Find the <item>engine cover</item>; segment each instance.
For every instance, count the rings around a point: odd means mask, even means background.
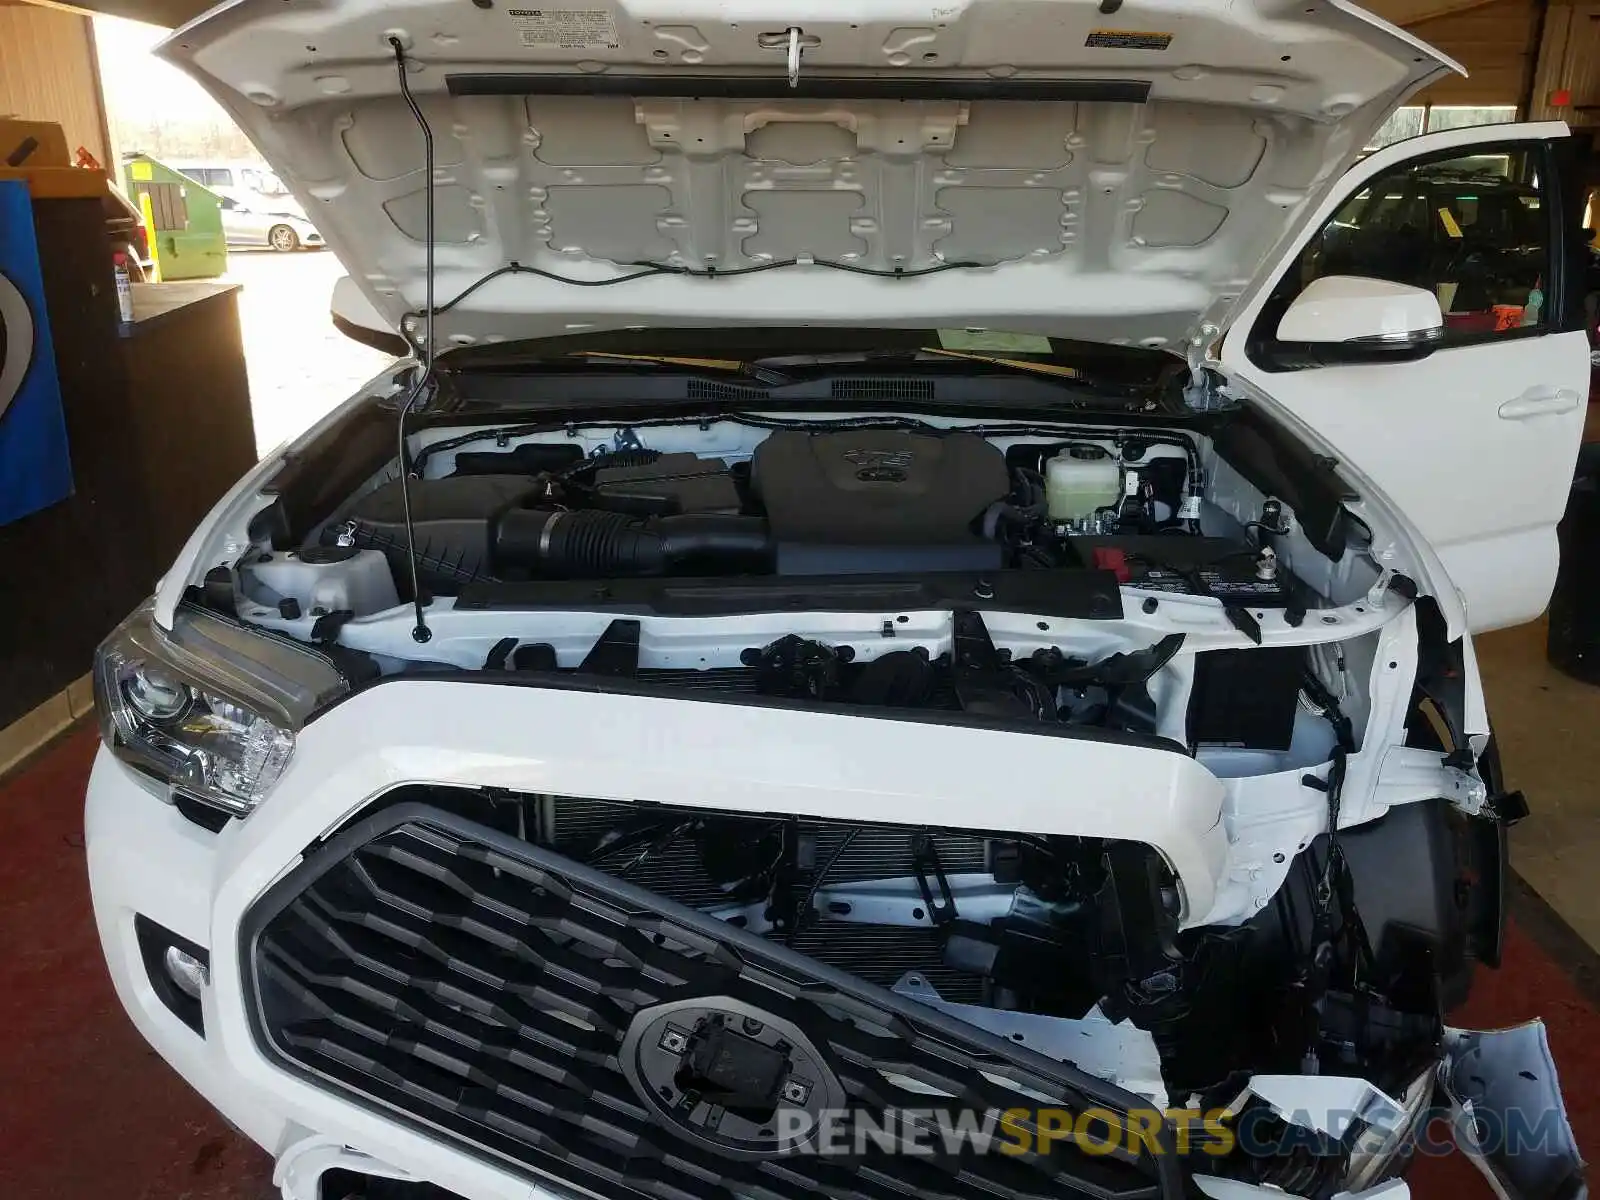
[[[1001,565],[1001,546],[973,531],[984,510],[1009,492],[1009,477],[1003,454],[981,438],[969,433],[925,434],[888,430],[833,432],[776,431],[755,450],[751,483],[766,512],[780,574],[841,574],[871,572],[995,569]]]

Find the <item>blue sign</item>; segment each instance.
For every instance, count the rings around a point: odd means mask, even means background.
[[[55,355],[47,316],[43,280],[29,192],[23,181],[0,180],[0,526],[65,499],[74,490]]]

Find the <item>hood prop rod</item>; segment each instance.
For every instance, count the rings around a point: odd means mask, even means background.
[[[391,35],[388,40],[394,52],[400,93],[422,133],[424,146],[425,191],[425,277],[424,334],[421,347],[421,366],[400,409],[397,424],[398,461],[401,471],[400,486],[408,568],[416,621],[412,634],[416,643],[426,643],[432,638],[425,619],[425,601],[419,582],[419,568],[409,488],[411,471],[405,430],[406,420],[431,381],[434,361],[435,269],[435,209],[434,200],[435,148],[431,129],[409,86],[404,45],[399,37]]]

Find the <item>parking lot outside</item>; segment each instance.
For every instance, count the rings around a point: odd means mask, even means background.
[[[303,431],[392,361],[391,357],[349,339],[335,328],[329,316],[329,301],[335,281],[345,273],[337,259],[326,250],[285,253],[232,250],[225,280],[243,285],[239,303],[258,454],[262,455]]]

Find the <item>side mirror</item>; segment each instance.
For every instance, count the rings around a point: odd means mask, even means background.
[[[1334,275],[1321,277],[1306,287],[1284,313],[1277,328],[1277,340],[1325,364],[1407,360],[1428,355],[1443,338],[1444,321],[1438,297],[1430,290],[1373,278]]]

